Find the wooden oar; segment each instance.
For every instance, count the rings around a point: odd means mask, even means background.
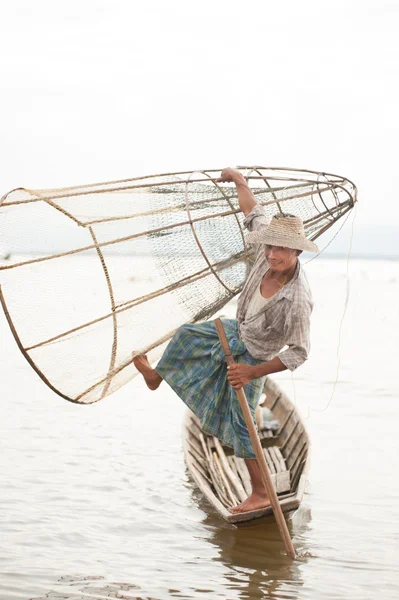
[[[286,522],[279,503],[278,499],[263,452],[260,440],[257,434],[244,389],[235,390],[243,413],[250,437],[256,456],[262,479],[269,497],[275,518],[288,555],[292,558],[295,558],[295,550],[291,540]],[[229,366],[235,363],[221,320],[218,318],[214,321],[226,359],[227,365]]]

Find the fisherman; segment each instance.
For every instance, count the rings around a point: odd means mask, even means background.
[[[203,431],[215,436],[234,449],[234,454],[245,459],[252,483],[252,494],[239,505],[229,509],[234,514],[267,507],[270,503],[235,390],[244,389],[253,418],[267,375],[288,369],[293,371],[307,359],[309,351],[310,317],[313,305],[309,285],[298,257],[302,251],[318,252],[317,246],[305,237],[303,222],[299,217],[282,213],[275,215],[271,220],[266,216],[264,208],[258,204],[243,175],[235,169],[227,168],[222,170],[219,182],[235,182],[241,211],[245,216],[244,225],[249,231],[246,237],[247,243],[255,245],[255,262],[238,300],[237,319],[221,319],[236,363],[227,368],[214,321],[184,325],[177,330],[155,369],[151,367],[146,355],[134,356],[134,364],[144,378],[149,389],[156,390],[164,379],[199,418]]]

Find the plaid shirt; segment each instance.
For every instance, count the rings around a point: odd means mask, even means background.
[[[264,254],[264,245],[260,244],[256,246],[255,262],[238,300],[237,315],[239,326],[240,335],[251,355],[255,358],[266,361],[278,356],[283,364],[289,369],[293,371],[307,359],[310,348],[310,317],[313,306],[311,291],[302,266],[298,260],[294,275],[290,281],[271,297],[270,302],[250,318],[246,318],[246,313],[249,302],[260,283],[262,278],[269,266]],[[267,227],[270,221],[261,206],[257,205],[251,211],[244,220],[244,226],[251,231]]]

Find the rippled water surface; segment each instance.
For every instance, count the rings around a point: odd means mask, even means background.
[[[294,562],[287,558],[274,522],[238,529],[223,522],[204,501],[190,479],[183,461],[181,434],[184,405],[164,383],[157,393],[150,393],[138,379],[102,402],[87,407],[71,404],[54,395],[34,373],[19,352],[1,315],[0,384],[0,467],[2,478],[0,497],[0,600],[49,598],[70,600],[114,598],[311,599],[395,599],[399,597],[399,487],[397,474],[399,385],[395,365],[399,350],[399,262],[351,260],[350,265],[350,299],[341,334],[339,381],[331,403],[327,409],[336,376],[338,335],[346,296],[346,261],[318,260],[306,266],[316,302],[312,327],[311,359],[292,376],[286,372],[276,377],[303,413],[312,443],[312,464],[304,502],[288,524],[299,556]],[[236,306],[232,302],[223,312],[232,317]]]

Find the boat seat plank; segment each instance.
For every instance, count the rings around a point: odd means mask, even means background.
[[[266,450],[274,467],[276,473],[280,472],[281,470],[281,466],[279,461],[273,452],[273,448],[267,448]]]
[[[274,463],[271,458],[269,454],[268,448],[263,448],[263,453],[266,459],[268,466],[269,470],[272,475],[276,473],[276,469]]]
[[[252,488],[249,473],[244,461],[244,459],[234,456],[230,457],[235,464],[238,471],[244,488],[247,495],[250,495]]]
[[[273,458],[277,473],[278,471],[282,472],[287,470],[287,467],[285,461],[281,452],[277,447],[272,447],[268,449],[271,456]]]
[[[230,485],[219,458],[217,452],[212,452],[212,458],[222,480],[228,497],[230,501],[227,506],[229,507],[234,505],[238,505],[240,502]]]
[[[214,443],[219,457],[220,462],[225,474],[233,487],[235,493],[240,499],[242,501],[246,498],[246,494],[244,489],[240,481],[231,468],[229,463],[223,450],[222,446],[220,442],[217,438],[213,438]]]

